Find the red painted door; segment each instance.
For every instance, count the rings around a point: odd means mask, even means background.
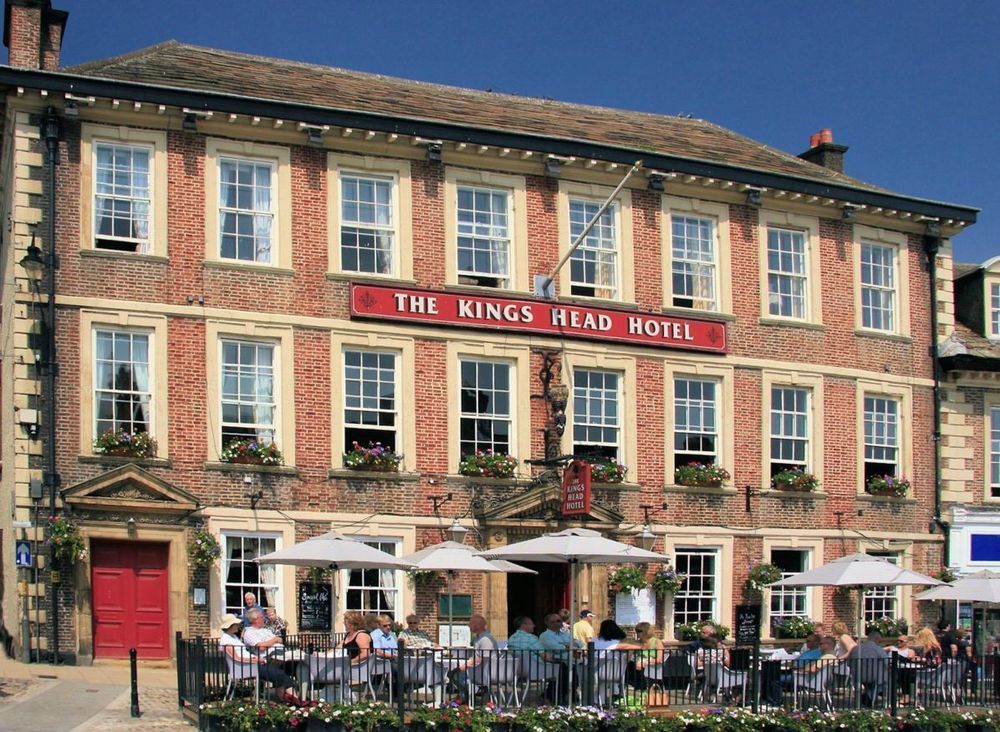
[[[95,658],[127,658],[131,647],[136,647],[139,659],[170,658],[167,570],[168,545],[159,543],[104,541],[93,540],[91,544],[92,552],[92,597],[94,654]]]

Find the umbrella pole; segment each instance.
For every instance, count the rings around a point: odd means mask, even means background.
[[[568,688],[569,708],[572,709],[574,705],[573,680],[575,663],[574,654],[574,641],[571,631],[568,658]],[[570,621],[572,630],[572,622],[576,612],[575,603],[575,578],[577,563],[577,559],[569,559],[570,606]]]

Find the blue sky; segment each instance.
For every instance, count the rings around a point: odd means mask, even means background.
[[[692,114],[796,155],[807,147],[810,134],[829,126],[837,142],[848,145],[846,173],[900,193],[981,208],[979,223],[954,239],[957,259],[979,263],[1000,253],[1000,74],[995,31],[1000,25],[1000,3],[986,0],[833,2],[770,0],[752,3],[710,0],[550,1],[462,2],[293,0],[53,0],[53,6],[70,11],[63,55],[63,65],[119,54],[168,39],[452,85],[666,114]]]

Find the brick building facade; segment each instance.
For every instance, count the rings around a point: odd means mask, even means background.
[[[149,657],[169,655],[173,632],[204,633],[251,588],[297,627],[297,591],[309,578],[291,569],[259,570],[251,558],[334,527],[402,556],[436,541],[456,518],[483,549],[579,522],[628,538],[647,524],[688,580],[679,594],[656,601],[656,618],[664,627],[709,617],[730,625],[736,602],[761,599],[744,589],[751,563],[770,562],[791,573],[857,550],[877,551],[919,571],[935,572],[944,560],[936,470],[932,306],[940,340],[954,330],[950,238],[975,221],[974,209],[904,197],[842,174],[844,148],[823,137],[797,158],[704,122],[462,90],[171,43],[71,68],[58,68],[58,41],[66,18],[43,0],[7,0],[5,35],[12,65],[0,69],[4,106],[2,199],[9,234],[4,239],[2,408],[15,419],[3,428],[3,533],[34,542],[35,566],[18,570],[4,551],[3,623],[16,637],[25,617],[32,647],[85,661],[138,646]],[[513,613],[539,614],[565,605],[565,570],[538,565],[538,576],[459,576],[456,587],[502,636]],[[412,585],[401,572],[344,572],[339,607],[420,613],[437,622],[442,580]],[[554,452],[615,459],[629,468],[623,482],[596,482],[588,516],[562,517],[557,470],[527,462]],[[532,331],[516,313],[552,304],[533,294],[533,277],[551,270],[638,157],[644,161],[554,280],[555,304],[597,325]],[[817,589],[763,596],[766,615],[851,619],[852,598]],[[515,309],[475,328],[444,323],[430,304],[458,295],[470,307],[501,299]],[[379,439],[403,455],[397,473],[348,469],[341,458],[353,443]],[[89,552],[77,562],[53,566],[46,541],[54,513],[72,520]],[[477,448],[509,453],[521,461],[512,478],[460,475],[462,457]],[[139,458],[95,450],[94,441],[108,428],[153,435],[156,454]],[[275,443],[284,455],[281,465],[253,465],[224,459],[234,437]],[[615,611],[606,567],[581,569],[581,600],[601,615]],[[628,342],[600,327],[599,315],[643,318],[671,332]],[[907,588],[874,592],[866,612],[914,619],[919,610]],[[678,486],[675,468],[698,460],[725,468],[732,476],[716,486]],[[208,569],[189,564],[187,546],[199,527],[217,537],[224,556]],[[389,319],[368,316],[357,304],[383,287],[413,306]],[[794,466],[817,478],[817,490],[782,491],[774,476]],[[871,495],[865,488],[881,474],[910,479],[905,495]],[[544,396],[545,384],[569,388],[565,412]],[[137,632],[120,624],[144,611],[148,616]],[[700,322],[710,340],[684,340]],[[933,287],[927,253],[936,251]]]

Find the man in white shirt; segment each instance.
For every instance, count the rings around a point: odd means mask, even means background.
[[[284,649],[281,637],[276,635],[266,627],[264,614],[261,610],[254,608],[247,612],[250,625],[243,632],[243,642],[247,647],[256,649],[260,653],[269,657],[279,657],[283,655]]]

